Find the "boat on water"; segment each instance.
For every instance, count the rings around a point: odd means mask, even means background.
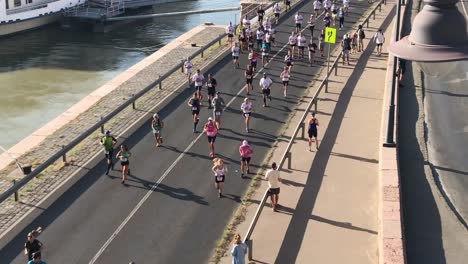
[[[64,10],[84,3],[86,0],[0,0],[0,37],[9,35],[37,28],[56,21],[60,18]]]

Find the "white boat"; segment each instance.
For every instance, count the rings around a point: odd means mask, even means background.
[[[83,4],[86,0],[0,0],[0,37],[1,37],[24,31],[29,30],[57,21],[65,9],[78,5]]]

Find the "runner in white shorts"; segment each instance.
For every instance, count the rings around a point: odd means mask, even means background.
[[[190,87],[191,81],[191,77],[192,69],[193,65],[189,57],[187,57],[186,61],[184,63],[184,69],[186,76],[188,80],[189,85]]]

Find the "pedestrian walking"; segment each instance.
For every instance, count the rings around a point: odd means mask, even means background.
[[[245,264],[245,256],[247,252],[247,245],[241,241],[241,238],[239,234],[236,234],[234,237],[233,243],[233,247],[231,251],[232,260],[232,264]]]
[[[125,145],[121,145],[120,151],[117,153],[116,158],[117,158],[121,161],[122,171],[122,179],[121,183],[124,185],[127,179],[127,175],[130,175],[129,160],[130,156],[131,158],[131,154],[129,151],[127,146]]]
[[[218,91],[213,99],[212,103],[214,108],[213,110],[213,114],[215,119],[216,127],[217,125],[218,129],[221,129],[220,125],[221,123],[221,116],[223,112],[223,109],[225,106],[226,105],[224,100],[221,96],[219,91]]]
[[[244,118],[245,130],[248,134],[249,132],[249,125],[251,114],[253,108],[253,104],[250,101],[248,97],[244,98],[244,101],[241,106],[242,114]]]
[[[348,66],[349,64],[350,66],[349,62],[349,55],[351,48],[351,40],[348,35],[349,34],[345,34],[343,39],[341,42],[342,52],[342,56],[343,64],[344,66],[346,61]]]
[[[241,178],[245,177],[244,176],[244,174],[250,174],[250,170],[249,167],[251,159],[252,153],[253,155],[253,150],[251,146],[249,144],[247,140],[243,140],[243,141],[240,147],[239,146],[239,151],[241,159],[240,169],[241,171]]]
[[[191,82],[191,77],[193,64],[190,59],[190,57],[187,57],[185,62],[184,63],[184,69],[186,77],[187,77],[189,86],[190,86]]]
[[[317,127],[319,126],[319,122],[317,118],[316,119],[315,114],[314,112],[311,113],[311,117],[308,122],[308,130],[309,142],[308,140],[309,151],[312,151],[311,146],[311,145],[315,138],[316,146],[317,151],[319,146],[318,142],[318,139],[317,134],[318,136],[318,131]]]
[[[376,33],[374,37],[374,40],[376,44],[377,48],[377,52],[378,56],[380,56],[382,52],[382,46],[385,41],[385,38],[381,28]]]
[[[45,264],[47,263],[42,260],[42,256],[41,252],[36,252],[32,254],[32,260],[29,260],[27,264]]]
[[[210,154],[209,152],[210,157],[214,157],[215,151],[214,145],[218,131],[218,128],[214,122],[213,118],[211,116],[208,118],[208,122],[204,125],[204,128],[203,133],[206,133],[208,141],[209,148],[210,150]]]
[[[267,103],[266,102],[267,98],[271,101],[272,101],[271,92],[270,90],[272,86],[273,82],[267,75],[266,72],[264,72],[259,84],[262,90],[263,98],[263,103],[264,101],[263,107],[267,107]]]
[[[218,196],[220,199],[223,195],[222,193],[224,185],[227,169],[224,164],[223,160],[220,158],[215,158],[214,160],[213,158],[213,163],[212,172],[214,173],[215,181],[215,186],[218,192]]]
[[[106,160],[107,160],[107,166],[106,175],[108,175],[110,170],[113,169],[113,151],[114,147],[117,142],[117,139],[111,135],[111,133],[108,129],[105,133],[105,136],[101,138],[100,143],[103,146]]]
[[[153,114],[153,118],[151,124],[151,128],[155,138],[157,148],[158,147],[163,143],[162,133],[162,130],[164,126],[164,122],[161,119],[158,113]]]
[[[357,34],[357,51],[359,52],[363,52],[364,42],[365,37],[365,32],[362,26],[363,25],[359,25],[358,27]]]
[[[280,183],[282,179],[281,179],[279,171],[277,170],[277,166],[275,162],[273,162],[271,166],[271,169],[267,170],[266,175],[265,173],[265,178],[268,182],[269,187],[268,194],[270,197],[273,210],[274,211],[276,212],[279,205],[278,202],[279,201],[280,187],[279,183]]]
[[[24,255],[27,256],[28,260],[29,261],[33,260],[33,254],[37,252],[41,252],[44,248],[44,246],[42,242],[37,239],[37,236],[42,232],[42,228],[38,227],[27,234],[27,239],[24,246]]]

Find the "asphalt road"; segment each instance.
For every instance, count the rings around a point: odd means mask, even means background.
[[[252,161],[254,173],[258,171],[264,158],[276,140],[283,126],[301,98],[308,83],[314,79],[319,66],[310,67],[303,61],[296,61],[293,67],[288,98],[283,97],[279,76],[287,48],[280,52],[267,69],[275,83],[272,89],[273,100],[269,108],[261,108],[262,100],[258,84],[260,76],[256,78],[254,85],[254,95],[250,97],[254,104],[254,112],[251,124],[252,132],[248,134],[244,133],[243,120],[239,109],[245,93],[239,91],[244,85],[243,70],[234,70],[229,56],[209,70],[219,82],[219,88],[226,102],[232,102],[222,117],[222,129],[218,135],[216,143],[217,155],[225,159],[229,170],[225,185],[225,198],[219,199],[215,190],[206,136],[192,133],[191,115],[186,103],[193,89],[187,89],[160,111],[166,125],[164,132],[165,142],[163,147],[156,148],[149,127],[149,122],[138,130],[132,137],[125,141],[133,155],[130,160],[132,173],[126,186],[120,185],[120,171],[114,171],[108,176],[104,175],[105,167],[104,161],[94,168],[6,246],[0,252],[1,263],[25,263],[22,249],[27,231],[41,225],[45,230],[39,239],[45,243],[44,260],[48,263],[127,263],[131,260],[141,263],[206,263],[231,216],[240,203],[240,199],[250,182],[250,178],[242,179],[237,171],[239,166],[238,147],[243,139],[247,139],[253,145],[255,153]],[[283,46],[294,27],[291,12],[277,28],[277,47],[273,47],[272,56]],[[368,6],[367,1],[353,4],[346,24],[348,28],[356,21]],[[305,1],[308,3],[299,6],[306,19],[312,10],[312,1]],[[201,112],[201,126],[207,118],[210,112],[204,107]],[[247,65],[246,55],[242,54],[241,65]],[[316,37],[320,27],[321,21],[316,27]],[[340,37],[345,31],[338,31]],[[325,65],[320,59],[320,67]],[[306,36],[310,34],[306,28]]]

